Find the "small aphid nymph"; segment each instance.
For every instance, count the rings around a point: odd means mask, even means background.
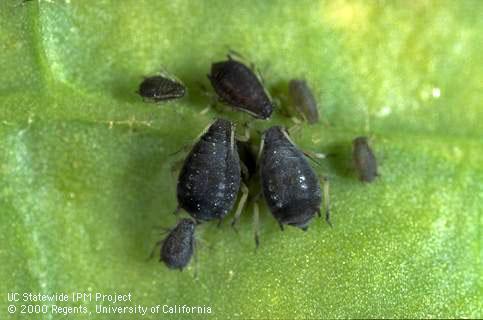
[[[179,176],[177,188],[178,208],[186,211],[198,221],[207,221],[215,219],[221,219],[227,215],[233,207],[240,189],[241,181],[241,173],[240,162],[235,141],[235,127],[229,120],[217,119],[208,129],[194,146],[185,160]]]
[[[367,137],[358,137],[353,140],[353,158],[354,166],[359,176],[359,179],[364,182],[370,182],[374,180],[378,175],[377,168],[377,161],[375,156],[368,143]]]
[[[137,93],[145,100],[154,102],[156,103],[180,98],[184,96],[186,92],[185,86],[179,81],[172,78],[160,75],[156,75],[158,76],[146,77],[140,85]]]
[[[311,90],[307,84],[305,80],[298,80],[294,79],[289,82],[289,91],[290,103],[301,115],[309,124],[313,124],[319,122],[319,115],[317,103],[315,98]]]
[[[235,108],[246,112],[256,118],[263,119],[267,119],[271,116],[273,109],[273,105],[269,95],[262,84],[260,80],[252,70],[242,63],[234,59],[229,55],[227,61],[213,63],[211,67],[211,72],[208,77],[220,101]]]
[[[195,229],[196,223],[191,219],[181,219],[164,240],[162,244],[160,255],[160,261],[164,262],[166,266],[172,269],[182,269],[187,266],[191,259],[195,248]]]
[[[283,230],[283,225],[289,225],[297,227],[303,230],[307,230],[310,221],[317,212],[320,216],[320,208],[322,196],[318,177],[309,164],[304,155],[291,141],[285,129],[278,126],[274,126],[267,130],[262,137],[262,144],[260,152],[260,168],[262,188],[262,192],[270,210]],[[325,216],[329,223],[328,209]]]

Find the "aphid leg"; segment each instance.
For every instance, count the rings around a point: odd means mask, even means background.
[[[302,121],[296,117],[295,116],[291,116],[290,119],[294,124],[286,130],[289,132],[289,135],[292,135],[297,132],[302,128]]]
[[[197,249],[196,238],[193,243],[194,262],[194,276],[195,280],[198,280],[198,271],[199,267],[198,260],[198,254]]]
[[[241,189],[242,195],[238,204],[233,221],[232,221],[231,225],[236,231],[236,227],[235,226],[239,219],[246,202],[249,192],[247,187],[242,181],[241,185]]]
[[[173,215],[176,215],[177,216],[181,210],[181,207],[180,206],[176,206],[178,207],[173,211]]]
[[[279,226],[282,232],[283,230],[284,232],[284,227],[282,223],[279,222]]]
[[[325,219],[327,223],[332,228],[332,224],[330,220],[330,206],[329,183],[329,179],[324,176],[320,177],[323,185],[323,197],[325,213]],[[320,215],[320,209],[319,211],[319,217]]]
[[[171,231],[172,229],[170,228],[158,225],[156,226],[151,227],[156,230],[161,230],[160,234],[163,235]]]
[[[154,256],[156,249],[163,244],[164,240],[160,240],[156,242],[153,247],[150,253],[150,254],[146,260],[147,261],[151,260]]]
[[[246,122],[243,124],[244,130],[244,134],[241,136],[237,136],[237,138],[236,139],[242,142],[246,142],[249,141],[250,137],[250,122]]]
[[[253,229],[255,242],[256,246],[256,251],[258,248],[260,243],[259,238],[259,207],[257,202],[255,202],[253,208]]]
[[[240,165],[242,177],[246,180],[247,179],[250,177],[250,173],[247,167],[244,163],[240,161]]]

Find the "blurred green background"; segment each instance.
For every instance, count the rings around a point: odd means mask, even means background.
[[[483,317],[481,228],[483,196],[483,152],[482,59],[483,1],[339,1],[93,1],[60,0],[40,1],[1,0],[0,9],[0,318],[7,318],[7,292],[75,292],[132,293],[133,302],[123,305],[169,305],[210,306],[213,312],[193,318],[287,318],[404,317],[408,318]],[[194,263],[184,272],[171,271],[155,260],[146,261],[154,243],[161,238],[156,227],[174,225],[176,173],[172,169],[184,154],[170,155],[190,143],[216,115],[243,122],[249,117],[227,110],[222,114],[212,109],[202,116],[200,112],[211,104],[199,86],[209,86],[206,77],[212,62],[222,60],[229,48],[240,52],[261,69],[268,87],[283,102],[289,78],[307,78],[319,102],[321,116],[332,125],[303,126],[292,137],[302,149],[335,154],[315,170],[331,178],[332,230],[321,219],[314,220],[307,233],[289,227],[283,233],[264,206],[261,215],[261,248],[255,253],[252,235],[250,207],[243,215],[237,235],[226,222],[219,228],[209,223],[199,227],[198,280],[194,276]],[[184,81],[190,94],[182,100],[160,105],[146,104],[134,93],[143,75],[154,74],[163,67]],[[350,140],[359,135],[369,135],[380,163],[380,177],[372,184],[360,184],[350,166]],[[268,122],[256,121],[258,130],[274,124],[291,125],[289,120],[277,114]],[[64,319],[64,315],[23,315],[27,318]],[[94,314],[96,302],[84,303]],[[187,314],[173,314],[169,318],[185,318]],[[75,319],[88,319],[88,315],[74,315]]]

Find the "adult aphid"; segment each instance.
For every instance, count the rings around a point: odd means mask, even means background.
[[[262,84],[259,78],[251,69],[239,61],[235,60],[231,55],[228,55],[228,60],[219,62],[213,63],[211,67],[211,72],[208,77],[215,91],[221,102],[248,113],[256,118],[263,119],[267,119],[271,116],[273,109],[273,104],[269,95]]]
[[[300,228],[305,231],[308,227],[310,221],[317,212],[320,217],[320,207],[322,199],[322,195],[319,182],[319,178],[310,166],[304,155],[293,143],[289,137],[285,129],[278,126],[274,126],[265,131],[262,138],[262,142],[260,152],[260,172],[261,176],[262,192],[270,210],[278,222],[282,230],[285,224]],[[324,193],[326,208],[326,221],[330,224],[330,218],[328,202],[328,184],[324,182]]]
[[[367,137],[358,137],[353,140],[353,152],[352,154],[353,158],[354,166],[359,176],[359,179],[364,182],[370,182],[374,180],[378,176],[377,167],[377,161],[374,154],[369,145]]]
[[[319,115],[317,103],[315,98],[311,90],[307,84],[305,80],[300,80],[294,79],[289,82],[289,93],[290,103],[295,109],[309,124],[313,124],[319,122]]]
[[[169,77],[164,75],[155,75],[157,76],[145,77],[143,81],[140,85],[137,93],[145,100],[157,103],[174,99],[180,98],[184,96],[186,92],[185,86],[178,80],[173,77]]]
[[[217,119],[200,138],[194,146],[185,160],[179,176],[177,187],[178,210],[183,209],[198,221],[206,221],[224,218],[232,209],[241,186],[241,174],[240,161],[235,141],[235,127],[229,120]],[[241,209],[246,199],[246,194],[241,199],[237,212]],[[248,192],[243,188],[244,193]]]
[[[160,261],[164,262],[168,268],[181,270],[188,265],[195,250],[195,229],[196,223],[191,219],[181,219],[175,227],[171,230],[166,238],[162,242],[160,254]]]

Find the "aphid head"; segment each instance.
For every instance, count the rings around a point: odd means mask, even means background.
[[[193,233],[196,225],[196,223],[193,219],[189,219],[185,218],[180,220],[176,228],[180,231],[184,233]]]
[[[359,136],[361,137],[358,137],[353,140],[353,144],[354,146],[361,145],[367,145],[368,143],[368,138],[364,136]]]
[[[266,145],[271,145],[284,144],[288,141],[293,144],[289,136],[287,131],[284,127],[278,126],[273,126],[265,131],[262,137],[263,144]]]

